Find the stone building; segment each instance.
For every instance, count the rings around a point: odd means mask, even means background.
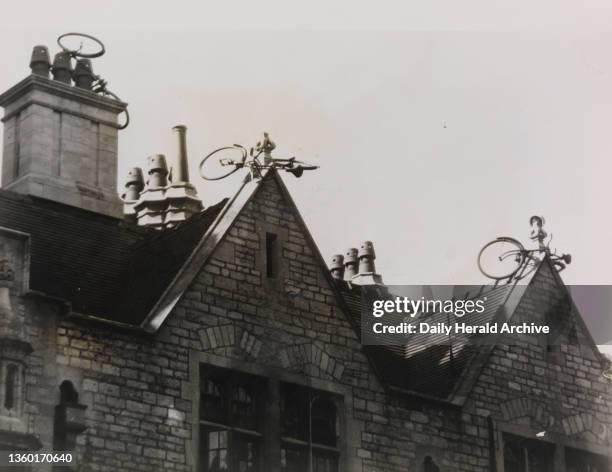
[[[2,185],[0,192],[0,450],[70,450],[76,460],[67,468],[38,465],[33,470],[125,471],[336,472],[465,471],[528,472],[612,471],[612,383],[604,374],[607,367],[552,263],[545,258],[526,285],[509,284],[486,288],[491,303],[488,315],[533,321],[562,316],[566,327],[551,344],[535,338],[517,344],[475,347],[465,344],[443,345],[361,346],[359,322],[364,299],[385,289],[375,269],[373,247],[367,242],[327,268],[278,171],[272,169],[259,178],[246,178],[233,196],[218,203],[202,205],[188,178],[184,127],[176,128],[179,147],[171,181],[164,155],[148,158],[147,183],[139,169],[131,169],[122,203],[116,186],[118,118],[127,104],[96,94],[86,83],[71,84],[59,66],[51,68],[45,48],[36,47],[30,76],[0,95],[0,105],[5,108]]]

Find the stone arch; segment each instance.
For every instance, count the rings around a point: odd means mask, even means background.
[[[577,414],[565,416],[561,421],[561,423],[564,433],[568,436],[579,436],[577,435],[590,436],[586,439],[592,440],[594,439],[605,442],[609,439],[609,428],[590,413],[583,412]]]
[[[344,367],[343,363],[312,343],[304,343],[296,345],[290,346],[280,352],[280,360],[283,367],[288,368],[302,372],[306,371],[309,367],[313,367],[319,370],[320,373],[325,374],[339,381],[344,373]]]
[[[543,427],[551,427],[554,423],[554,418],[548,413],[544,404],[534,399],[527,397],[522,397],[513,399],[501,404],[501,411],[503,420],[507,422],[522,424],[526,426]]]
[[[255,359],[259,356],[263,343],[259,338],[249,331],[235,326],[231,324],[224,324],[226,325],[214,326],[204,328],[199,331],[201,345],[203,351],[210,351],[222,348],[229,348],[244,353],[245,355]]]

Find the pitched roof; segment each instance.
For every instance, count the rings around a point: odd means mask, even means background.
[[[369,355],[381,380],[392,389],[404,392],[418,394],[432,399],[459,403],[465,398],[462,388],[467,373],[481,351],[475,344],[471,335],[454,335],[450,338],[443,334],[415,334],[410,336],[405,344],[368,345],[364,347],[365,352]],[[484,313],[471,315],[461,320],[474,326],[491,322],[505,310],[504,317],[509,318],[514,311],[527,286],[515,283],[495,286],[485,286],[479,296],[487,296]],[[342,281],[337,283],[355,322],[361,325],[362,312],[370,316],[368,309],[375,298],[387,297],[392,298],[393,294],[386,292],[381,287],[352,285]],[[428,323],[446,323],[448,315],[444,313],[436,313],[428,316]]]
[[[63,300],[70,305],[73,312],[126,325],[138,325],[146,315],[156,296],[176,273],[202,235],[224,206],[225,201],[210,207],[184,224],[164,233],[130,224],[120,220],[59,203],[0,189],[0,226],[28,234],[30,238],[30,292]],[[147,277],[135,277],[136,271]]]

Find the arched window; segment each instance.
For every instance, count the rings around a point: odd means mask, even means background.
[[[422,467],[423,472],[440,472],[439,468],[431,457],[432,456],[426,456],[423,463],[423,469]]]
[[[7,410],[13,410],[16,406],[17,397],[18,369],[17,365],[13,364],[9,364],[7,367],[5,381],[4,408]]]
[[[65,380],[60,385],[60,404],[78,404],[78,393],[75,388],[71,381]]]

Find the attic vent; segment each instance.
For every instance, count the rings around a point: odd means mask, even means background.
[[[275,278],[278,273],[278,244],[277,242],[278,238],[276,234],[272,233],[266,232],[266,276],[269,278]]]

